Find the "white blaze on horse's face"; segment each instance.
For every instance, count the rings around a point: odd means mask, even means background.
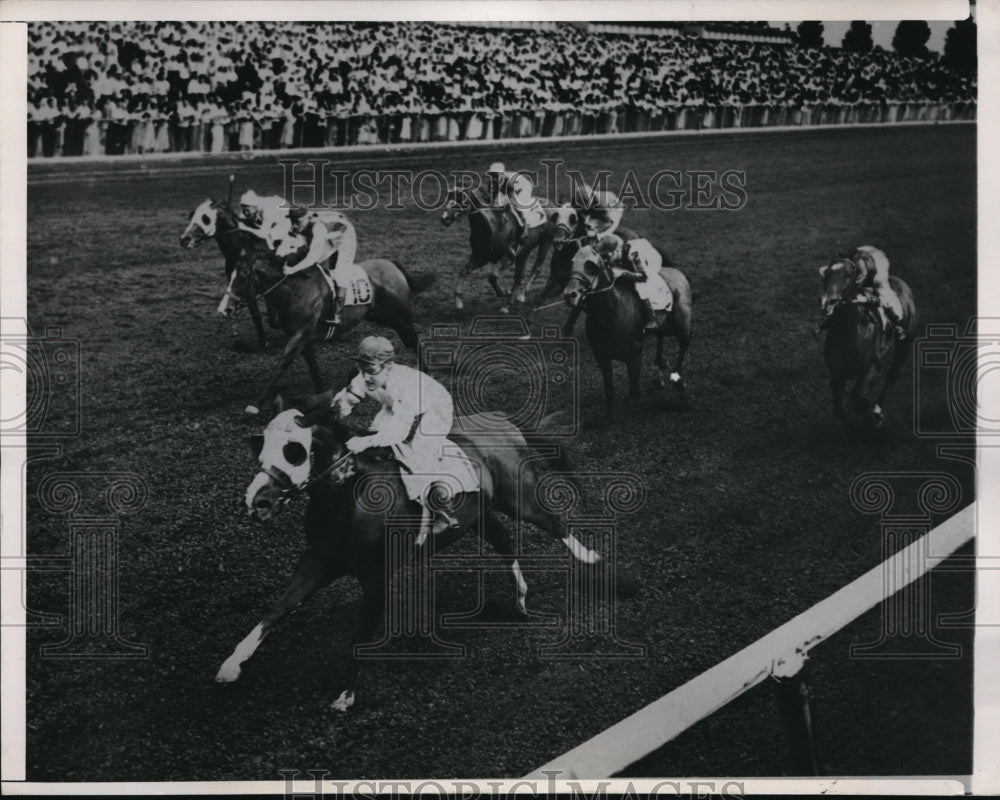
[[[273,480],[272,475],[277,472],[286,476],[291,486],[299,489],[306,484],[309,478],[311,467],[310,457],[312,441],[312,432],[310,428],[300,427],[296,421],[302,417],[301,412],[295,409],[289,409],[275,416],[264,430],[262,448],[258,458],[261,470],[251,483],[246,492],[246,506],[251,512],[255,510],[255,501],[260,491]]]
[[[831,314],[837,305],[843,298],[853,276],[853,271],[849,268],[851,263],[840,260],[819,268],[819,273],[822,278],[822,285],[820,301],[822,312],[827,315]]]
[[[212,201],[207,199],[196,208],[191,217],[188,225],[181,237],[182,246],[189,248],[194,247],[202,241],[215,235],[217,220],[217,209],[212,205]]]

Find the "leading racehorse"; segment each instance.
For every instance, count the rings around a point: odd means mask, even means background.
[[[282,617],[317,591],[340,577],[352,576],[359,581],[363,592],[357,642],[369,643],[380,624],[394,572],[404,564],[389,556],[387,530],[407,531],[420,516],[420,505],[410,501],[399,475],[399,464],[375,450],[352,455],[344,446],[351,433],[334,415],[326,392],[305,416],[294,409],[279,413],[253,444],[261,470],[246,491],[246,504],[253,519],[269,520],[292,498],[304,492],[310,498],[305,514],[306,548],[284,593],[220,667],[216,680],[229,683],[239,678],[241,667]],[[525,615],[526,586],[511,538],[497,511],[530,523],[562,541],[578,561],[596,565],[602,558],[569,533],[561,515],[542,506],[538,484],[542,462],[568,472],[571,468],[563,453],[541,437],[528,437],[500,414],[482,413],[456,419],[449,441],[458,445],[479,472],[480,491],[457,494],[452,505],[460,527],[409,547],[441,550],[470,530],[479,530],[511,570],[516,584],[518,611]],[[359,668],[353,660],[347,688],[333,706],[342,712],[353,704]]]
[[[627,369],[631,398],[638,398],[643,346],[646,331],[644,310],[631,276],[623,271],[611,268],[594,248],[588,245],[579,250],[574,257],[571,274],[563,294],[564,300],[572,309],[562,332],[569,337],[579,313],[586,312],[586,334],[603,377],[607,422],[613,421],[614,393],[612,366],[614,361],[625,362]],[[672,305],[667,312],[658,312],[658,326],[654,331],[657,341],[655,365],[663,372],[667,366],[663,353],[663,339],[668,335],[677,338],[679,351],[668,380],[685,402],[681,367],[691,339],[692,294],[689,282],[684,273],[674,267],[662,267],[659,272],[671,295]]]
[[[582,245],[582,241],[586,234],[583,216],[573,205],[567,203],[549,212],[549,220],[553,230],[552,256],[550,262],[550,273],[546,284],[537,296],[537,303],[541,303],[560,294],[568,283],[572,270],[573,259]],[[619,226],[614,232],[626,242],[641,238],[640,234],[630,228]],[[661,251],[665,264],[669,261]]]
[[[219,312],[228,316],[239,302],[250,302],[251,306],[259,298],[265,298],[275,310],[279,326],[289,337],[277,368],[255,403],[247,406],[246,413],[256,415],[271,396],[278,381],[299,353],[307,364],[316,392],[322,391],[323,387],[313,347],[316,343],[340,337],[364,320],[388,327],[397,332],[406,348],[416,351],[419,339],[413,325],[412,294],[424,290],[433,282],[433,276],[426,276],[414,281],[400,266],[386,258],[375,258],[358,263],[362,279],[367,276],[367,285],[363,281],[351,288],[353,302],[344,307],[340,324],[333,326],[334,293],[320,265],[286,276],[281,266],[269,259],[242,260],[234,271],[230,287],[219,308]]]
[[[235,214],[225,201],[206,199],[191,214],[186,227],[180,238],[180,245],[186,249],[194,248],[211,238],[215,239],[224,257],[225,272],[230,281],[227,291],[231,291],[231,286],[235,269],[241,260],[272,259],[272,255],[263,240],[239,228]],[[264,351],[266,344],[266,337],[259,309],[256,302],[248,304],[257,335],[259,350]],[[269,307],[269,317],[273,327],[276,323]]]
[[[824,355],[829,370],[834,416],[845,416],[844,400],[848,382],[853,384],[851,395],[855,412],[876,429],[884,423],[883,406],[887,392],[894,384],[911,349],[917,322],[915,302],[909,286],[899,278],[890,275],[889,282],[899,299],[903,310],[901,325],[907,335],[900,341],[881,315],[878,300],[863,284],[863,273],[850,258],[840,258],[819,269],[822,280],[821,305],[823,315],[822,326],[826,328]]]
[[[547,222],[528,230],[522,244],[518,244],[518,232],[510,212],[502,208],[494,208],[480,192],[468,187],[452,187],[447,194],[446,206],[440,219],[446,228],[465,215],[469,221],[471,254],[459,271],[454,290],[455,305],[458,310],[464,309],[463,296],[469,273],[489,264],[492,268],[486,276],[497,297],[501,299],[501,311],[509,311],[505,292],[499,284],[499,273],[507,263],[514,263],[515,269],[511,294],[516,302],[524,303],[527,292],[537,277],[552,241],[552,226]],[[528,278],[524,280],[525,264],[531,252],[536,250],[536,256]],[[546,200],[539,198],[544,206]]]

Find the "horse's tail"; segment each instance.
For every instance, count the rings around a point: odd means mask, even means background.
[[[417,276],[412,275],[401,265],[397,262],[394,262],[397,268],[403,276],[411,292],[415,294],[425,291],[435,283],[436,279],[436,275],[429,273],[424,273]]]

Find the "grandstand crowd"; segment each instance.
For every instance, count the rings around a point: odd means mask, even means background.
[[[709,127],[943,119],[975,115],[976,75],[949,69],[935,53],[917,60],[876,48],[864,55],[830,47],[809,49],[787,44],[711,39],[666,30],[646,33],[596,33],[573,23],[545,29],[486,28],[429,23],[121,22],[37,22],[29,26],[28,157],[193,151],[212,152],[386,143],[565,135]]]

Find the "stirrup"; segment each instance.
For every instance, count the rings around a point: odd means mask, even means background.
[[[449,513],[439,510],[436,514],[432,524],[431,533],[436,536],[447,531],[456,529],[460,526],[457,519]]]

